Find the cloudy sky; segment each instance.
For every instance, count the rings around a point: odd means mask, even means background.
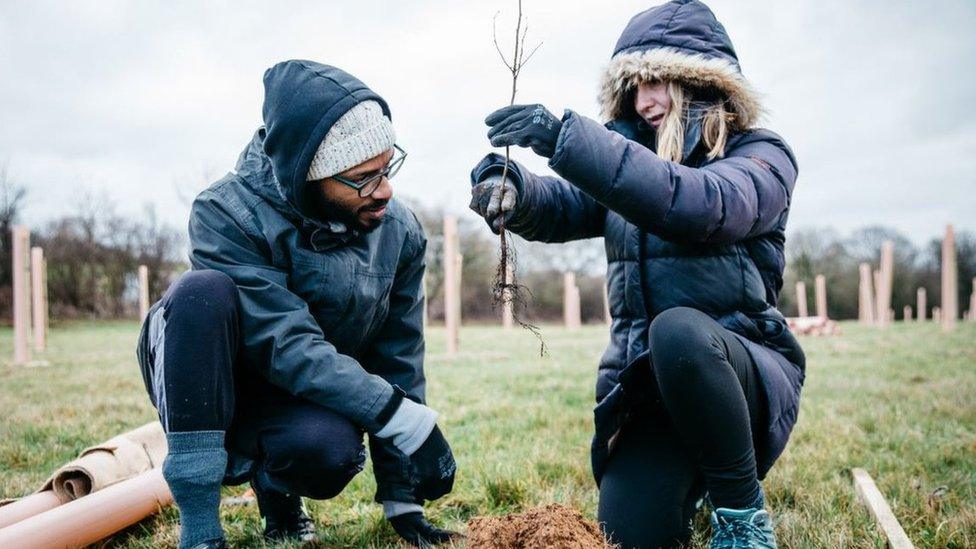
[[[397,193],[468,216],[468,170],[489,150],[482,119],[506,101],[510,81],[491,43],[492,18],[500,10],[499,31],[504,44],[514,23],[515,1],[186,2],[112,1],[15,2],[0,0],[0,160],[11,178],[29,188],[25,222],[34,227],[71,210],[88,194],[115,201],[117,211],[136,215],[151,203],[166,222],[185,227],[189,198],[228,170],[261,120],[262,72],[273,63],[290,58],[306,58],[337,65],[360,77],[390,102],[400,143],[411,155],[394,184]],[[730,33],[747,77],[765,94],[769,114],[765,125],[783,135],[796,151],[801,170],[791,220],[793,228],[832,226],[843,232],[869,224],[888,224],[921,242],[940,233],[947,222],[976,231],[976,95],[976,4],[972,0],[900,1],[715,1],[709,3]],[[521,77],[518,101],[544,104],[558,114],[564,107],[597,118],[596,86],[617,37],[631,16],[656,2],[576,2],[564,0],[524,0],[530,41],[544,43]],[[542,172],[546,165],[530,153],[520,151],[515,157]]]

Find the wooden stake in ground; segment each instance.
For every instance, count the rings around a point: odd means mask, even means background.
[[[891,549],[912,549],[914,546],[899,523],[871,477],[864,469],[856,468],[851,470],[854,487],[858,496],[867,507],[873,517]]]
[[[903,308],[903,320],[906,322],[910,322],[912,319],[912,307],[909,305],[905,305]]]
[[[47,316],[45,263],[43,255],[43,249],[39,247],[32,247],[31,252],[31,281],[34,352],[43,352],[46,347]]]
[[[874,291],[874,298],[873,302],[875,306],[872,317],[875,325],[883,325],[882,314],[882,310],[878,307],[881,289],[881,275],[880,270],[876,269],[872,271],[872,280]]]
[[[886,241],[882,244],[881,251],[880,266],[878,279],[876,288],[877,294],[876,304],[877,310],[876,319],[876,323],[881,326],[886,326],[889,322],[891,304],[893,281],[894,259],[894,246],[892,241]]]
[[[567,329],[576,330],[581,327],[580,294],[576,282],[575,273],[571,272],[564,273],[564,303],[563,307],[564,313],[564,322]]]
[[[47,258],[43,258],[41,266],[42,273],[41,278],[43,282],[42,293],[44,327],[45,341],[50,331],[49,298],[48,300],[48,265]]]
[[[937,324],[941,324],[942,320],[942,313],[940,307],[937,306],[932,308],[932,320]]]
[[[926,289],[922,287],[917,289],[916,296],[916,320],[920,322],[926,320],[927,314],[927,300]]]
[[[138,267],[139,295],[139,315],[140,319],[145,319],[148,313],[150,307],[149,298],[149,289],[148,268],[145,264]]]
[[[809,316],[808,309],[807,296],[805,283],[802,281],[797,281],[795,286],[796,292],[798,316],[801,317],[805,317]]]
[[[28,264],[29,242],[29,232],[27,228],[22,226],[14,226],[11,228],[12,234],[12,279],[14,335],[14,364],[23,365],[28,363],[31,357],[28,339],[29,338],[30,324],[29,268]]]
[[[817,275],[815,278],[815,296],[816,316],[828,319],[827,304],[826,279],[824,275]]]
[[[457,218],[451,215],[444,216],[443,237],[443,253],[445,325],[447,333],[447,354],[452,357],[457,355],[459,351],[460,299],[459,244]]]
[[[941,306],[942,328],[947,331],[954,329],[958,315],[958,278],[953,226],[949,224],[946,228],[942,249],[942,274],[941,279],[942,285]]]
[[[874,314],[875,310],[874,305],[872,283],[872,273],[870,264],[862,262],[859,266],[859,323],[866,325],[870,325],[874,324]]]

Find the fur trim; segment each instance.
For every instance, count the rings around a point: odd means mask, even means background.
[[[732,125],[738,130],[745,130],[755,126],[764,113],[759,94],[742,75],[737,67],[727,60],[707,57],[700,54],[690,54],[671,48],[664,47],[649,50],[620,53],[613,57],[602,78],[598,100],[601,106],[602,115],[608,120],[617,119],[629,109],[629,105],[624,105],[629,91],[643,81],[657,80],[676,81],[699,87],[709,87],[717,89],[727,95],[735,119]]]

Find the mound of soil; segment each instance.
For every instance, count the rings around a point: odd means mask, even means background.
[[[612,546],[608,544],[599,528],[595,523],[584,518],[580,511],[557,504],[551,504],[533,508],[523,513],[503,516],[487,516],[472,518],[467,525],[467,547],[471,549],[604,549]]]

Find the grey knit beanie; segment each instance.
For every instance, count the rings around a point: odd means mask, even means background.
[[[372,99],[357,104],[336,121],[319,146],[312,160],[306,180],[309,181],[327,178],[347,170],[392,148],[395,142],[395,136],[391,120],[383,114],[380,104]]]

